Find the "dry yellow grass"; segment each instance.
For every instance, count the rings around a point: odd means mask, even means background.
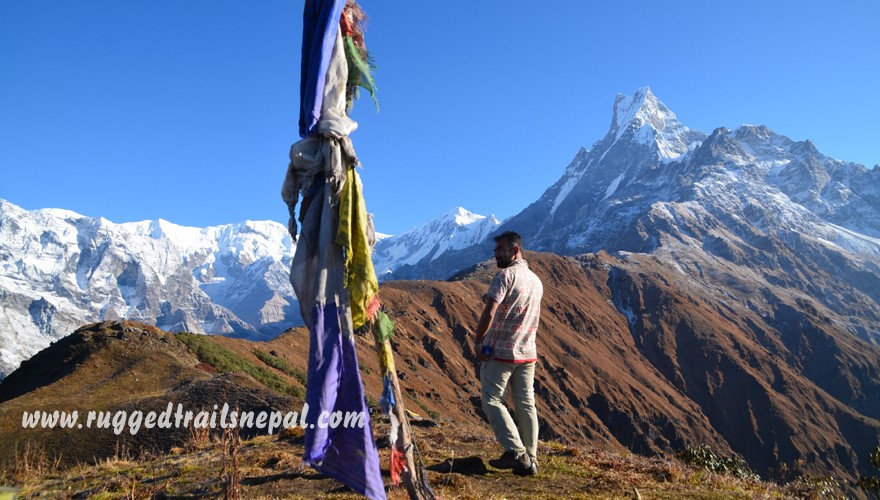
[[[495,455],[497,446],[485,428],[446,426],[436,428],[416,428],[417,441],[434,491],[444,499],[559,498],[649,498],[653,499],[782,498],[818,496],[821,491],[805,489],[804,485],[779,486],[771,483],[738,479],[690,467],[674,459],[654,458],[589,449],[552,442],[540,445],[540,472],[538,476],[522,478],[486,466],[484,471],[463,469],[463,473],[435,471],[436,465],[445,461],[464,463],[484,462]],[[119,456],[94,464],[84,464],[62,469],[35,450],[20,455],[18,467],[0,471],[0,485],[16,487],[24,497],[33,495],[66,497],[139,498],[158,496],[214,497],[224,495],[231,476],[230,453],[225,454],[221,435],[214,434],[209,437],[195,436],[193,445],[177,449],[171,454],[130,459],[121,451]],[[245,439],[237,449],[239,491],[242,498],[360,498],[345,486],[302,466],[302,437],[294,433]],[[390,486],[386,470],[383,474],[390,499],[407,499],[405,489]],[[388,449],[379,449],[382,462],[387,467]],[[384,429],[381,423],[376,430],[379,437]]]

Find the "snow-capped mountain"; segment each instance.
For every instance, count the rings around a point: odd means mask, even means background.
[[[510,224],[528,219],[534,230],[530,232],[536,248],[566,254],[576,254],[600,249],[650,252],[662,243],[645,231],[637,231],[637,222],[648,214],[660,217],[677,209],[698,207],[726,217],[756,223],[758,230],[794,230],[840,244],[845,249],[878,253],[870,238],[852,237],[851,230],[875,238],[878,234],[880,215],[880,172],[823,156],[809,141],[795,142],[764,127],[743,126],[733,131],[718,128],[709,136],[682,126],[673,114],[645,87],[631,98],[617,97],[611,129],[590,151],[582,150],[566,170],[565,175]]]
[[[762,126],[744,125],[732,131],[720,127],[708,135],[688,128],[646,87],[629,96],[616,97],[610,131],[590,149],[581,149],[559,179],[540,198],[518,214],[504,221],[496,230],[516,230],[523,235],[526,249],[573,255],[603,251],[652,254],[706,282],[706,287],[727,287],[721,276],[750,276],[755,286],[785,286],[835,309],[852,333],[876,343],[880,339],[880,170],[823,156],[810,141],[794,141]],[[466,267],[486,259],[484,241],[471,247],[449,251],[408,266],[407,278],[445,279]]]
[[[87,322],[120,318],[142,320],[169,331],[187,331],[258,338],[276,335],[287,328],[301,322],[298,305],[289,281],[289,266],[295,247],[284,225],[271,221],[249,222],[204,228],[182,227],[163,220],[116,224],[102,218],[91,218],[60,209],[28,211],[0,199],[0,376],[10,372],[24,359]]]
[[[497,229],[500,223],[494,216],[485,216],[474,214],[458,206],[452,211],[399,235],[380,238],[374,249],[373,256],[374,267],[380,280],[395,279],[406,279],[409,268],[420,262],[429,263],[447,251],[463,249],[485,241],[491,233]]]
[[[649,230],[665,219],[664,223],[677,227],[676,214],[682,211],[711,213],[724,224],[748,223],[760,232],[794,231],[854,254],[880,256],[880,170],[833,159],[821,154],[810,141],[797,142],[759,126],[744,125],[733,131],[719,128],[710,135],[687,128],[648,88],[641,88],[631,97],[619,95],[614,102],[613,118],[608,133],[590,149],[581,149],[558,181],[524,211],[502,223],[500,229],[514,229],[524,234],[527,248],[570,255],[601,250],[614,251],[650,252],[664,244],[658,234]],[[480,252],[466,248],[412,264],[411,277],[444,278],[481,259]]]

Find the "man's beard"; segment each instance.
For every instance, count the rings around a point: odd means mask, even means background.
[[[503,269],[511,266],[513,262],[513,259],[505,260],[500,258],[496,258],[496,263],[497,267]]]

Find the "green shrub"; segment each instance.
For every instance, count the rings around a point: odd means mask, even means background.
[[[307,376],[301,371],[291,366],[288,362],[281,358],[265,352],[258,349],[254,349],[254,353],[261,361],[274,368],[294,378],[304,386],[307,386]]]
[[[840,484],[834,477],[830,476],[803,475],[794,480],[792,484],[796,490],[802,491],[806,494],[803,496],[835,496],[840,490]]]
[[[860,476],[858,483],[860,487],[870,494],[880,497],[880,477],[874,475],[870,476]],[[868,455],[868,461],[875,469],[880,470],[880,445],[878,445],[873,452]]]
[[[678,459],[690,465],[703,468],[709,471],[743,479],[760,480],[759,476],[750,470],[744,460],[736,456],[726,457],[718,457],[709,446],[705,444],[700,444],[694,447],[689,446],[679,450],[676,454]]]
[[[181,332],[175,337],[197,356],[199,360],[212,366],[220,373],[235,372],[244,373],[252,377],[270,389],[299,398],[304,397],[304,390],[300,387],[293,386],[273,372],[255,364],[235,353],[211,341],[208,336]]]

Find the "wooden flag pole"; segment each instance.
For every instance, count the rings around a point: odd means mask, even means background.
[[[391,414],[399,423],[396,439],[392,444],[392,455],[395,450],[405,456],[405,468],[400,474],[401,482],[408,492],[410,499],[429,500],[434,500],[436,496],[430,485],[425,473],[420,456],[417,462],[415,455],[416,447],[409,420],[406,414],[399,382],[394,365],[391,344],[389,338],[382,338],[374,321],[373,335],[379,363],[384,372],[383,377],[388,376],[391,382],[390,387],[394,402],[391,406]],[[389,463],[394,464],[393,456]]]

